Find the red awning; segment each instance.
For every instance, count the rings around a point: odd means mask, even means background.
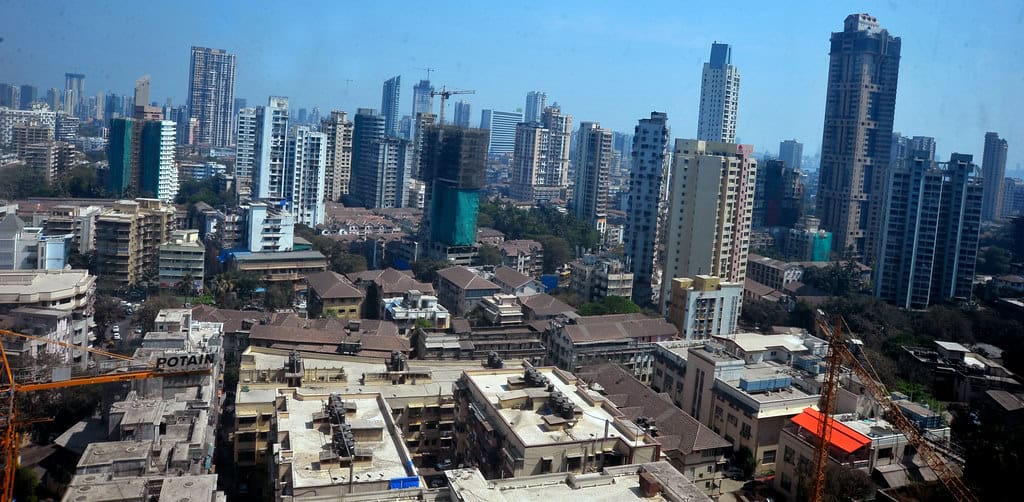
[[[851,453],[871,443],[870,438],[829,417],[827,418],[830,428],[828,442],[833,446],[847,453]],[[816,436],[818,436],[821,416],[820,412],[811,408],[806,408],[803,412],[793,417],[792,421]]]

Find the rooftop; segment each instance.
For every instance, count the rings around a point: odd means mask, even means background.
[[[556,501],[585,500],[592,502],[622,502],[634,500],[688,502],[711,501],[704,493],[665,460],[652,463],[607,467],[601,472],[585,474],[570,474],[558,473],[507,479],[486,480],[478,469],[458,469],[445,472],[455,500],[466,502]],[[654,496],[644,497],[640,484],[641,474],[656,481],[660,488]]]
[[[344,275],[331,271],[326,271],[312,274],[306,276],[306,280],[310,288],[322,299],[363,298],[365,294],[355,287]]]
[[[312,250],[307,251],[288,251],[252,253],[248,252],[237,252],[233,253],[234,260],[244,262],[275,261],[300,260],[325,260],[325,256],[318,251]]]
[[[805,352],[809,350],[805,343],[805,338],[797,334],[788,333],[767,335],[759,333],[737,333],[732,335],[715,336],[715,339],[731,344],[748,353],[757,352],[773,349],[781,349],[791,352]],[[824,343],[823,341],[810,337],[814,340]]]
[[[508,381],[523,378],[523,368],[499,370],[478,370],[465,372],[466,379],[475,386],[497,414],[508,426],[526,447],[549,445],[568,442],[589,441],[604,437],[606,424],[612,425],[608,432],[608,438],[616,438],[632,446],[642,446],[649,441],[644,438],[636,438],[632,431],[624,432],[625,424],[620,418],[615,406],[597,393],[577,386],[577,380],[572,375],[550,367],[542,367],[537,369],[559,393],[567,397],[577,410],[583,411],[576,415],[575,424],[570,427],[557,427],[549,422],[552,412],[546,404],[535,410],[531,408],[522,409],[514,404],[528,397],[542,400],[546,403],[550,392],[544,388],[528,387],[523,389],[513,390]]]
[[[647,337],[667,337],[674,338],[678,336],[678,331],[674,326],[661,317],[649,317],[642,314],[615,314],[599,316],[579,317],[572,323],[564,325],[564,329],[568,337],[575,343],[588,343]]]
[[[454,266],[437,271],[438,276],[450,282],[460,289],[467,290],[500,290],[501,288],[493,283],[479,276],[471,269],[461,266]]]
[[[506,240],[497,247],[503,252],[501,253],[508,255],[527,254],[531,254],[536,251],[543,251],[543,247],[538,241],[525,239],[520,239],[518,240]]]
[[[217,474],[179,477],[144,477],[108,479],[106,475],[78,475],[73,478],[63,498],[64,502],[106,502],[132,500],[155,502],[177,502],[186,501],[191,502],[222,501],[226,500],[223,493],[217,493]],[[157,498],[147,498],[146,495],[157,491],[161,495]]]
[[[518,288],[526,285],[533,281],[532,278],[521,273],[515,269],[503,266],[497,268],[494,273],[494,278],[512,288]]]
[[[281,441],[283,451],[291,451],[289,466],[294,488],[303,488],[338,485],[348,483],[349,468],[325,468],[319,455],[332,443],[329,427],[314,422],[314,416],[323,412],[328,395],[305,395],[296,391],[284,395],[284,407],[277,414],[277,428],[279,435],[284,434],[287,438]],[[406,477],[409,455],[397,434],[393,423],[389,425],[391,411],[380,394],[344,394],[343,398],[346,404],[355,406],[355,417],[350,417],[346,420],[354,426],[384,429],[380,441],[362,439],[356,442],[356,451],[371,457],[370,462],[355,462],[353,470],[353,483],[378,481]]]
[[[543,317],[552,316],[568,312],[575,312],[576,309],[552,296],[545,293],[534,295],[519,298],[524,310],[533,311],[535,317]]]
[[[91,276],[87,270],[73,270],[8,270],[0,271],[0,303],[34,303],[58,295],[72,296],[85,293],[95,281],[95,276]]]

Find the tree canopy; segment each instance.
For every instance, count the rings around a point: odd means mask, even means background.
[[[621,296],[607,296],[598,301],[585,303],[579,307],[579,314],[583,316],[592,316],[616,314],[622,314],[637,313],[641,312],[641,308],[629,299]]]

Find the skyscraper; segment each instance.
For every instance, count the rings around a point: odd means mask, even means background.
[[[882,221],[881,211],[890,153],[899,66],[901,40],[880,27],[877,19],[867,14],[851,14],[844,20],[844,31],[832,33],[817,205],[817,214],[824,228],[833,233],[833,245],[838,253],[870,260],[874,257]]]
[[[540,91],[531,91],[527,93],[526,100],[526,105],[524,113],[524,122],[534,122],[539,120],[546,106],[547,94]]]
[[[794,139],[780,142],[778,158],[790,169],[800,169],[802,164],[803,148],[803,144]]]
[[[890,174],[884,209],[885,221],[882,229],[879,258],[875,266],[875,295],[904,308],[922,309],[945,300],[958,298],[969,299],[972,294],[981,218],[983,186],[974,175],[977,167],[973,164],[971,155],[952,153],[949,163],[941,163],[927,158],[927,151],[919,151],[910,158],[904,159],[894,166]]]
[[[927,152],[927,158],[930,160],[935,160],[936,148],[936,143],[935,138],[923,136],[913,136],[909,142],[909,149],[911,153],[920,151]]]
[[[289,134],[286,161],[285,191],[288,202],[288,208],[297,222],[312,227],[324,223],[325,215],[325,167],[327,155],[327,138],[325,133],[312,131],[308,126],[298,126]]]
[[[233,124],[234,90],[236,71],[236,56],[224,50],[192,46],[189,82],[188,106],[191,118],[198,119],[199,129],[196,139],[198,143],[219,147],[225,147],[233,144]]]
[[[345,112],[334,110],[329,116],[321,120],[320,131],[325,133],[327,138],[327,153],[325,175],[325,195],[332,201],[338,201],[343,194],[348,194],[351,177],[352,165],[352,145],[354,124],[348,119]]]
[[[20,88],[16,85],[5,83],[0,83],[0,107],[7,107],[13,109],[20,109]]]
[[[576,148],[576,164],[572,202],[572,208],[576,217],[591,224],[603,235],[607,225],[607,215],[609,180],[613,152],[612,147],[613,131],[602,128],[597,122],[581,122],[580,133]]]
[[[237,193],[242,196],[247,196],[252,193],[253,175],[257,162],[256,152],[258,139],[260,134],[260,125],[256,108],[247,108],[243,107],[238,112],[236,120],[235,167],[234,173],[236,184]]]
[[[468,128],[470,127],[471,107],[471,103],[459,100],[461,101],[454,102],[453,125],[460,127]]]
[[[175,150],[175,123],[170,121],[127,118],[115,118],[111,120],[108,142],[108,162],[107,189],[118,197],[131,195],[157,198],[165,202],[172,202],[178,193],[178,173],[174,158]]]
[[[703,140],[730,143],[735,143],[740,75],[738,70],[731,62],[731,47],[727,44],[716,43],[712,44],[710,60],[704,64],[702,75],[701,96],[698,124],[698,139]]]
[[[150,101],[150,76],[147,74],[136,80],[134,91],[134,101],[136,107],[140,106],[149,105]]]
[[[258,107],[256,111],[257,115],[256,119],[259,130],[256,138],[255,159],[256,163],[252,191],[256,198],[265,199],[283,199],[287,197],[285,190],[286,163],[287,143],[289,124],[288,98],[271,96],[266,107]]]
[[[429,80],[420,80],[414,87],[412,117],[416,117],[418,113],[432,113],[432,98],[431,94],[434,90]]]
[[[677,139],[673,157],[669,207],[665,225],[667,234],[661,300],[663,307],[668,300],[672,279],[711,275],[728,282],[743,283],[745,279],[757,167],[752,145]]]
[[[662,187],[670,159],[668,145],[670,133],[667,121],[667,114],[653,111],[649,119],[641,119],[635,128],[632,150],[632,169],[630,177],[629,208],[627,212],[624,240],[624,253],[631,265],[634,277],[633,301],[641,305],[651,305],[654,299],[654,287],[660,278],[656,276],[656,251],[659,241],[659,225]]]
[[[401,76],[394,76],[384,82],[382,97],[381,112],[385,119],[385,134],[389,136],[398,136],[399,130],[399,102],[401,86]]]
[[[354,118],[352,175],[350,189],[350,193],[357,204],[369,208],[400,207],[402,195],[401,178],[410,159],[408,149],[411,145],[408,141],[384,135],[385,118],[373,109],[359,108]]]
[[[50,109],[50,110],[55,112],[59,110],[60,104],[60,91],[56,88],[50,88],[47,92],[46,98],[46,102]],[[109,122],[108,118],[105,122]]]
[[[982,175],[984,187],[984,192],[982,210],[982,217],[986,220],[994,220],[1000,218],[1003,213],[1002,207],[1004,195],[1003,191],[1008,145],[1005,139],[1000,139],[998,133],[992,132],[987,132],[985,138],[982,165]]]
[[[758,164],[756,180],[756,185],[752,223],[752,228],[793,228],[802,215],[803,209],[803,199],[805,191],[801,178],[803,173],[799,170],[788,167],[783,160],[773,159]]]
[[[423,140],[422,179],[428,188],[425,200],[428,216],[424,221],[430,242],[430,252],[436,257],[446,257],[461,253],[461,249],[466,249],[470,255],[476,240],[476,228],[480,189],[484,187],[486,181],[487,139],[488,131],[480,129],[469,129],[452,126],[431,126],[426,129]]]
[[[31,108],[31,104],[39,99],[38,88],[34,86],[25,84],[20,86],[20,109],[27,110]]]
[[[82,102],[86,95],[85,86],[85,74],[65,73],[65,101],[64,106],[66,112],[83,118],[84,112]]]
[[[480,128],[490,130],[489,139],[488,152],[490,155],[509,154],[513,152],[515,144],[516,125],[522,121],[523,115],[518,112],[507,112],[488,109],[483,109],[481,116],[481,123]]]
[[[546,107],[538,121],[517,123],[513,156],[512,183],[512,196],[521,200],[549,201],[556,198],[561,198],[564,190],[568,185],[568,175],[570,140],[572,125],[572,116],[562,114],[557,106]]]

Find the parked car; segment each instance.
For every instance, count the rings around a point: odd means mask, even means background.
[[[723,470],[723,475],[728,478],[736,480],[740,480],[744,478],[744,473],[742,469],[738,467],[728,467]]]
[[[115,324],[116,325],[113,325],[111,329],[113,334],[118,334],[120,333],[120,329],[119,325]]]
[[[122,338],[119,332],[114,332],[112,338],[112,339],[116,341],[120,341]]]

